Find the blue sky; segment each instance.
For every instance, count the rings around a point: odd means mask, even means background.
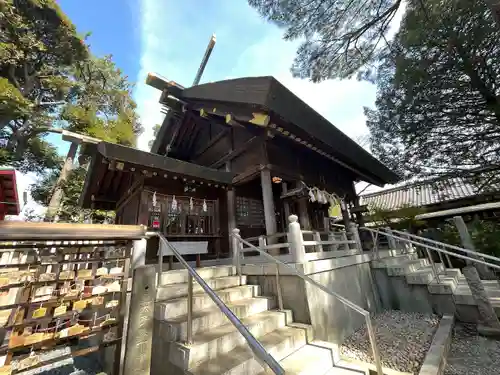
[[[299,42],[286,42],[282,40],[282,30],[260,18],[256,11],[248,6],[247,0],[88,0],[84,2],[72,0],[58,0],[59,4],[81,33],[91,32],[90,42],[92,53],[101,56],[112,53],[115,62],[136,85],[133,95],[138,105],[138,112],[145,130],[138,142],[138,147],[146,151],[148,142],[152,137],[152,127],[164,120],[158,102],[160,93],[144,84],[148,72],[154,72],[186,86],[191,85],[211,35],[216,34],[217,42],[201,82],[207,82],[239,77],[272,75],[351,138],[355,138],[367,133],[362,106],[373,106],[375,98],[375,87],[369,83],[352,80],[323,82],[319,84],[292,78],[289,71]],[[56,144],[61,154],[65,155],[70,146],[55,135],[50,135],[49,140]],[[33,181],[35,175],[18,177],[20,193]]]
[[[146,86],[144,82],[148,72],[154,72],[187,86],[191,85],[211,34],[216,33],[217,42],[201,82],[213,81],[244,76],[273,75],[294,92],[348,135],[355,138],[366,132],[362,106],[374,104],[375,88],[370,83],[354,81],[330,81],[318,84],[292,78],[289,70],[298,42],[286,42],[282,40],[282,30],[260,18],[256,11],[249,7],[246,0],[86,0],[85,6],[73,0],[58,0],[61,6],[80,32],[93,32],[90,40],[92,52],[98,55],[112,54],[116,63],[136,84],[134,95],[145,131],[137,146],[145,150],[151,137],[151,128],[163,120],[158,103],[159,92]],[[50,138],[60,146],[60,152],[65,153],[69,145],[60,144],[56,136]]]

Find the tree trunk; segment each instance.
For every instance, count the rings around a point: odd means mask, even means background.
[[[486,4],[490,10],[497,25],[498,26],[500,27],[500,0],[484,0]]]
[[[61,202],[63,197],[63,191],[61,185],[64,181],[65,182],[72,168],[73,164],[78,148],[78,143],[71,143],[67,156],[59,177],[56,183],[55,189],[50,201],[47,211],[46,215],[46,219],[51,221],[57,214]]]

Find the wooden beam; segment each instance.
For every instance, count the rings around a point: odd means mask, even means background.
[[[210,168],[217,169],[223,165],[226,161],[229,161],[233,159],[245,151],[250,147],[255,144],[259,140],[263,141],[261,137],[257,136],[254,136],[246,142],[239,148],[227,154],[216,162],[211,165],[210,164]]]
[[[199,157],[216,143],[224,137],[229,133],[231,132],[231,128],[227,128],[220,132],[207,143],[204,148],[200,151],[192,158],[193,160]]]
[[[203,180],[226,185],[230,184],[235,175],[231,173],[217,170],[203,166],[168,157],[153,154],[132,148],[106,142],[103,142],[98,145],[98,151],[105,157],[126,163],[131,167],[138,169],[155,170],[165,173],[170,173],[188,177],[190,178]]]
[[[119,201],[117,202],[115,211],[119,211],[127,202],[129,202],[143,186],[144,179],[145,178],[141,177],[132,185],[132,187],[127,190],[127,194]]]
[[[244,172],[239,174],[233,178],[232,184],[235,185],[240,185],[249,181],[253,180],[260,172],[262,167],[260,165],[256,165],[249,168]]]
[[[115,175],[115,170],[113,169],[108,169],[106,174],[105,175],[100,188],[100,193],[106,195]]]
[[[117,171],[115,179],[111,190],[112,194],[117,194],[123,178],[124,173],[121,171]]]

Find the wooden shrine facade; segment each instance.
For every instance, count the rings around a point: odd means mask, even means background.
[[[322,228],[328,206],[309,202],[303,186],[314,186],[335,194],[348,202],[355,202],[357,197],[353,185],[355,181],[362,180],[378,185],[395,182],[398,177],[367,152],[288,90],[272,77],[244,78],[211,83],[185,88],[150,74],[148,84],[162,91],[160,102],[167,108],[168,112],[155,140],[150,153],[103,142],[95,146],[81,202],[84,207],[117,210],[117,224],[147,224],[150,228],[163,231],[171,240],[208,242],[209,255],[229,254],[229,231],[237,226],[244,238],[286,231],[286,219],[290,213],[298,214],[305,229]]]

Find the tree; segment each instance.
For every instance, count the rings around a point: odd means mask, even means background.
[[[368,0],[364,1],[342,0],[248,0],[249,4],[257,10],[263,17],[286,30],[284,36],[285,40],[305,39],[298,49],[291,71],[295,77],[306,78],[310,79],[314,82],[335,78],[350,78],[363,67],[367,67],[375,60],[378,50],[384,44],[392,22],[403,0]]]
[[[468,172],[472,169],[479,170],[498,168],[500,160],[498,153],[500,149],[500,116],[499,85],[500,51],[498,43],[500,32],[484,2],[479,0],[428,0],[424,6],[409,6],[401,27],[390,48],[386,49],[378,73],[376,110],[366,109],[367,123],[371,134],[372,152],[389,166],[408,177]],[[500,324],[478,274],[476,263],[469,260],[462,270],[479,310],[482,323],[489,328],[482,333],[500,332]]]
[[[381,161],[404,177],[414,177],[462,174],[477,171],[484,175],[484,171],[498,168],[500,164],[500,43],[500,32],[483,0],[434,0],[426,2],[426,7],[409,7],[400,31],[396,36],[390,49],[386,50],[378,71],[376,109],[365,108],[367,124],[371,134],[371,150]],[[499,176],[494,172],[486,179],[481,177],[481,185],[486,186]]]
[[[156,138],[161,127],[161,124],[156,124],[153,128],[153,137],[150,141],[149,139],[148,145],[149,149],[151,149],[154,142]]]
[[[72,100],[62,107],[60,118],[66,124],[65,128],[78,133],[88,135],[106,141],[131,146],[135,146],[138,135],[143,131],[135,111],[136,105],[131,96],[133,87],[113,62],[110,55],[103,58],[91,58],[75,70],[77,93]],[[63,196],[58,214],[60,221],[81,221],[88,218],[104,220],[113,217],[110,213],[88,210],[82,210],[77,204],[82,191],[86,173],[87,151],[84,147],[80,152],[79,165],[72,170],[66,181],[59,181]],[[44,205],[48,205],[55,188],[61,169],[59,165],[59,168],[48,170],[32,192],[33,199]]]
[[[353,77],[357,72],[359,78],[371,79],[374,70],[378,65],[381,49],[391,45],[388,37],[392,24],[398,11],[403,11],[404,4],[409,7],[426,6],[429,0],[367,0],[363,1],[347,0],[248,0],[249,4],[257,10],[263,17],[286,30],[284,36],[285,40],[305,39],[298,49],[291,70],[294,77],[307,78],[315,82],[337,78],[343,79]],[[488,5],[488,10],[496,19],[496,27],[500,28],[500,2],[496,0],[480,0]]]
[[[87,170],[85,166],[78,166],[70,172],[69,178],[65,181],[61,181],[61,187],[64,194],[58,212],[59,222],[81,222],[85,221],[100,222],[112,222],[114,219],[114,212],[108,212],[100,210],[82,209],[77,203],[82,192]],[[31,188],[31,195],[35,201],[45,206],[48,205],[59,176],[60,170],[56,169],[50,171],[36,184]]]
[[[41,172],[46,168],[54,168],[60,161],[54,147],[46,142],[43,137],[52,127],[60,105],[71,99],[75,93],[72,72],[74,64],[85,60],[89,54],[83,39],[77,35],[75,27],[64,14],[54,0],[0,0],[0,140],[2,148],[0,152],[0,163],[12,165],[22,172],[34,171]]]

